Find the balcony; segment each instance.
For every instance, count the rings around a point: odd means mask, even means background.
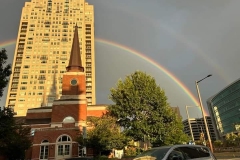
[[[12,89],[9,91],[13,92],[17,92],[17,89]]]
[[[60,57],[60,60],[64,60],[63,61],[68,59],[66,58],[68,57]]]
[[[40,57],[40,60],[48,60],[48,57]]]
[[[44,76],[40,76],[39,75],[38,80],[46,80],[46,77]]]
[[[18,82],[20,80],[17,78],[15,78],[11,81],[14,82]]]
[[[61,42],[68,42],[68,39],[66,38],[62,38]]]
[[[22,54],[17,54],[17,57],[22,57],[24,55]]]
[[[21,41],[25,42],[25,38],[27,37],[20,37],[22,38],[18,40]]]
[[[92,90],[92,87],[87,86],[86,89],[87,90]]]
[[[15,101],[13,102],[12,103],[10,100],[9,105],[15,105]]]
[[[21,64],[21,62],[17,62],[16,64],[15,62],[15,67],[21,67],[22,62]]]
[[[63,22],[62,25],[68,25],[68,22]]]
[[[26,22],[22,23],[22,26],[27,26],[28,24],[29,23]]]
[[[44,25],[45,24],[51,24],[51,21],[45,21]]]
[[[86,62],[92,62],[91,58],[86,58]]]
[[[19,77],[20,74],[13,74],[13,77]]]
[[[49,42],[51,40],[48,38],[43,38],[42,41],[45,42]]]
[[[24,47],[24,45],[20,45],[19,44],[18,49],[23,49]]]
[[[12,88],[18,88],[18,85],[15,85],[15,84],[10,87]]]
[[[16,94],[10,94],[10,98],[12,98],[16,97]]]

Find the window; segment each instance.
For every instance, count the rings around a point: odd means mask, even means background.
[[[185,159],[193,159],[206,157],[210,157],[210,155],[209,150],[205,147],[201,147],[189,146],[187,147],[181,147],[174,149],[174,150],[170,155],[168,158],[168,160],[172,159],[171,158],[171,154],[172,156],[173,157],[181,157]]]
[[[71,140],[69,136],[65,135],[61,136],[59,139],[58,137],[57,144],[57,156],[59,157],[63,157],[64,155],[64,158],[70,157],[71,155]]]
[[[166,160],[184,160],[185,159],[182,152],[178,150],[180,149],[177,148],[173,150],[168,157],[168,159]]]
[[[63,123],[71,123],[75,122],[75,119],[73,117],[69,116],[67,117],[65,117],[63,121]]]
[[[21,88],[20,86],[20,90],[26,90],[28,88],[26,86],[22,86]]]
[[[40,158],[38,159],[43,160],[47,160],[48,159],[49,145],[49,144],[48,140],[43,140],[41,144],[40,151]]]

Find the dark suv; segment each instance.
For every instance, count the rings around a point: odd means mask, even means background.
[[[216,160],[215,156],[212,153],[207,147],[199,145],[175,145],[171,146],[166,146],[153,148],[144,152],[133,159],[135,160],[139,160],[143,158],[144,157],[149,157],[154,160],[154,159],[157,160]]]

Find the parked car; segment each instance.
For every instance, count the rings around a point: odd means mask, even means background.
[[[143,158],[143,157],[147,157],[149,158],[154,157],[153,160],[155,157],[155,160],[216,160],[215,156],[213,154],[210,150],[210,149],[204,146],[198,145],[174,145],[170,146],[165,146],[153,148],[142,153],[133,159],[135,160],[139,160]]]

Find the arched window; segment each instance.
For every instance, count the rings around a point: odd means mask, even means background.
[[[57,140],[57,156],[59,157],[63,156],[66,157],[70,157],[71,155],[72,140],[71,139],[68,135],[64,135],[60,136]]]
[[[39,159],[42,160],[47,160],[48,159],[49,147],[49,141],[47,140],[43,140],[41,143],[40,151],[40,155]]]
[[[63,123],[74,123],[75,121],[75,119],[73,117],[69,116],[67,117],[65,117],[63,121]]]

